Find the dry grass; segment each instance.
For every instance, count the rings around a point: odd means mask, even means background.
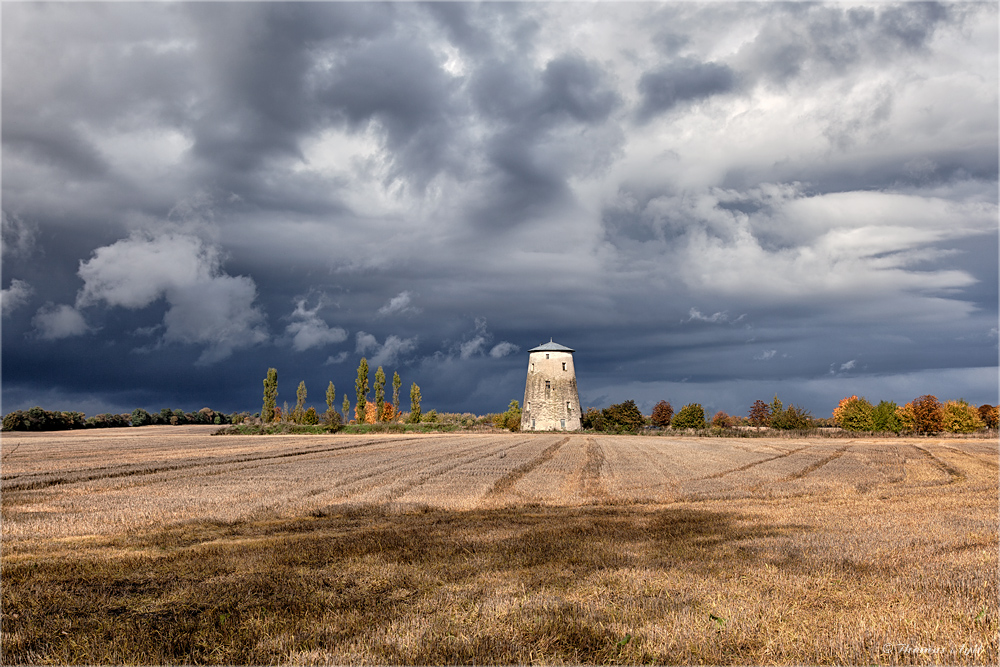
[[[208,437],[203,432],[150,428],[98,434],[27,434],[4,439],[3,484],[2,663],[349,663],[996,664],[998,655],[997,442],[988,440],[755,440],[569,435],[439,435]]]

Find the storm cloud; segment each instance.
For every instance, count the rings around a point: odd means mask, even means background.
[[[499,412],[523,393],[526,350],[551,339],[575,349],[581,400],[596,407],[632,398],[647,412],[658,399],[744,415],[755,399],[777,395],[825,417],[845,394],[903,402],[925,393],[997,404],[998,17],[996,3],[153,3],[6,3],[2,20],[3,96],[3,411],[33,406],[88,411],[203,407],[256,411],[267,367],[279,368],[279,402],[303,379],[316,400],[329,381],[349,388],[360,356],[421,386],[425,410]]]

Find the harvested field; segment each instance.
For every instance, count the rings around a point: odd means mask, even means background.
[[[2,471],[3,655],[4,663],[426,663],[996,664],[998,655],[998,447],[995,439],[743,439],[551,434],[424,434],[209,437],[214,427],[145,427],[102,431],[4,434]]]

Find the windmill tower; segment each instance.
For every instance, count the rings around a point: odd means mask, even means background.
[[[530,350],[521,424],[521,431],[577,430],[581,428],[579,399],[573,360],[574,350],[554,342],[550,341]]]

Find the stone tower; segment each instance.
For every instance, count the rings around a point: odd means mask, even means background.
[[[529,360],[522,414],[521,431],[577,430],[581,428],[581,413],[573,359],[574,350],[553,342],[549,342],[529,350]]]

